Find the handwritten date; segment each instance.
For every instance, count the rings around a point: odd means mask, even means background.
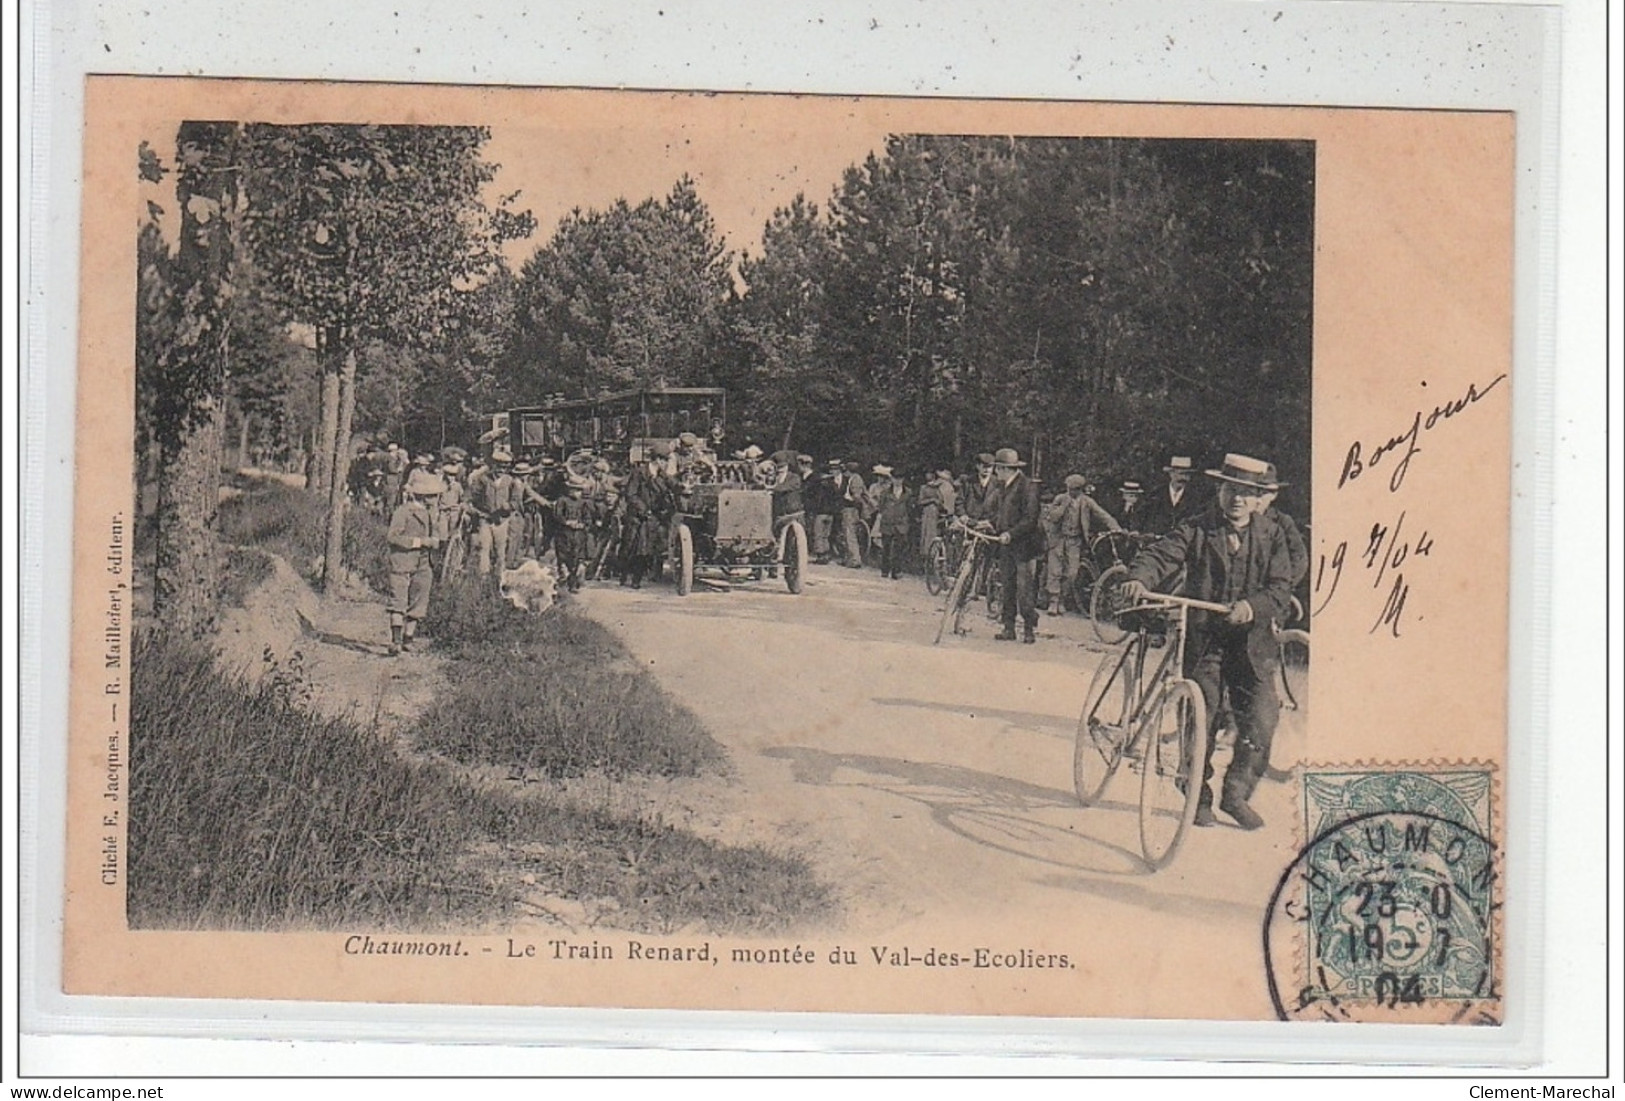
[[[1391,527],[1380,522],[1372,524],[1363,547],[1356,547],[1356,558],[1352,564],[1349,558],[1351,547],[1349,540],[1340,541],[1329,553],[1319,553],[1313,589],[1316,594],[1325,593],[1313,614],[1319,615],[1336,595],[1346,567],[1359,566],[1372,575],[1371,588],[1380,591],[1387,580],[1389,585],[1382,608],[1368,633],[1374,633],[1384,629],[1395,638],[1400,637],[1402,621],[1410,591],[1403,568],[1408,560],[1432,556],[1435,541],[1426,529],[1414,539],[1405,535],[1406,513],[1402,511]]]

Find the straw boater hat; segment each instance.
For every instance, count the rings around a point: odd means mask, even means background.
[[[761,459],[764,454],[763,450],[755,444],[751,444],[745,448],[733,454],[736,459],[747,461],[755,461]]]
[[[492,452],[490,460],[493,464],[510,464],[514,461],[511,453],[505,450],[497,449]]]
[[[1174,473],[1178,472],[1189,473],[1194,473],[1193,460],[1188,456],[1176,456],[1172,456],[1168,464],[1163,467],[1164,473]]]
[[[692,448],[698,446],[699,442],[698,436],[691,432],[686,431],[681,433],[678,438],[680,444],[685,447]]]
[[[418,468],[413,470],[406,482],[405,492],[415,496],[437,496],[445,492],[445,483],[439,476],[425,469]]]
[[[875,464],[872,468],[872,473],[879,476],[888,477],[892,475],[893,469],[891,466],[883,464]]]
[[[826,467],[830,469],[838,470],[843,467],[843,460],[839,458],[830,458],[826,463]]]
[[[570,490],[579,490],[583,491],[588,488],[590,484],[588,480],[573,474],[568,477],[566,484],[566,488]]]
[[[512,472],[516,475],[528,475],[534,473],[534,467],[529,463],[524,461],[520,461],[513,466]]]
[[[1020,460],[1017,451],[1011,448],[1001,448],[994,454],[994,465],[1019,468],[1027,465],[1024,461]]]
[[[1221,468],[1205,470],[1206,475],[1221,481],[1271,491],[1279,490],[1282,484],[1277,479],[1274,465],[1259,459],[1233,453],[1226,455]]]

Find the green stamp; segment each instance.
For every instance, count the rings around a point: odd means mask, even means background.
[[[1494,1022],[1499,1015],[1483,1008],[1499,1002],[1496,941],[1500,870],[1494,835],[1493,776],[1488,769],[1464,767],[1378,770],[1306,770],[1301,781],[1305,845],[1278,885],[1266,923],[1265,948],[1276,1011],[1283,1017],[1317,1016],[1332,1019],[1373,1019],[1373,1010],[1394,1018],[1414,1007],[1432,1006],[1434,1011],[1411,1014],[1420,1019],[1439,1019],[1439,1007],[1454,1007],[1462,1020],[1477,1010],[1477,1021]]]

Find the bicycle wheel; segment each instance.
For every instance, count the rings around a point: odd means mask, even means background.
[[[1130,663],[1133,646],[1124,648],[1115,660],[1103,661],[1093,678],[1076,730],[1073,763],[1074,788],[1080,803],[1087,808],[1097,802],[1120,765],[1128,742],[1134,710],[1134,680]]]
[[[967,557],[956,575],[948,593],[933,645],[939,644],[951,626],[954,634],[962,633],[960,623],[964,608],[969,600],[969,592],[974,563],[973,558]]]
[[[1089,613],[1095,583],[1099,570],[1093,561],[1086,557],[1080,563],[1074,575],[1070,596],[1074,610],[1085,614]]]
[[[932,595],[940,594],[948,583],[948,569],[946,545],[940,537],[932,541],[927,551],[924,565],[925,581],[928,592]]]
[[[1151,871],[1164,867],[1176,853],[1193,820],[1203,788],[1207,729],[1204,700],[1194,681],[1177,679],[1166,686],[1153,713],[1140,725],[1144,753],[1140,764],[1142,775],[1139,821],[1143,857]]]
[[[997,620],[1002,616],[1003,594],[1003,581],[1002,572],[998,560],[993,555],[987,554],[987,561],[985,593],[987,616],[990,620]]]
[[[1108,645],[1116,645],[1127,637],[1128,631],[1119,625],[1116,618],[1116,611],[1119,605],[1117,589],[1128,577],[1128,568],[1122,565],[1114,565],[1102,573],[1094,584],[1089,606],[1092,629],[1099,640]]]

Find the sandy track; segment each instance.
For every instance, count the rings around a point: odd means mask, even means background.
[[[1119,776],[1100,807],[1081,809],[1071,790],[1071,745],[1078,709],[1104,649],[1093,641],[1084,618],[1043,618],[1037,646],[994,642],[996,625],[977,615],[971,635],[932,646],[938,605],[917,579],[887,582],[873,572],[815,566],[803,596],[791,597],[777,581],[678,598],[670,587],[594,589],[582,595],[580,607],[613,629],[669,690],[700,716],[729,750],[736,773],[712,826],[738,836],[797,843],[847,896],[846,927],[871,932],[1016,914],[1037,923],[1104,920],[1130,927],[1161,918],[1232,928],[1237,937],[1256,943],[1263,902],[1292,853],[1291,785],[1263,784],[1255,803],[1269,824],[1251,835],[1228,825],[1193,832],[1171,869],[1149,875],[1139,860],[1133,776]],[[1290,758],[1302,749],[1301,721],[1284,716],[1276,759]]]

